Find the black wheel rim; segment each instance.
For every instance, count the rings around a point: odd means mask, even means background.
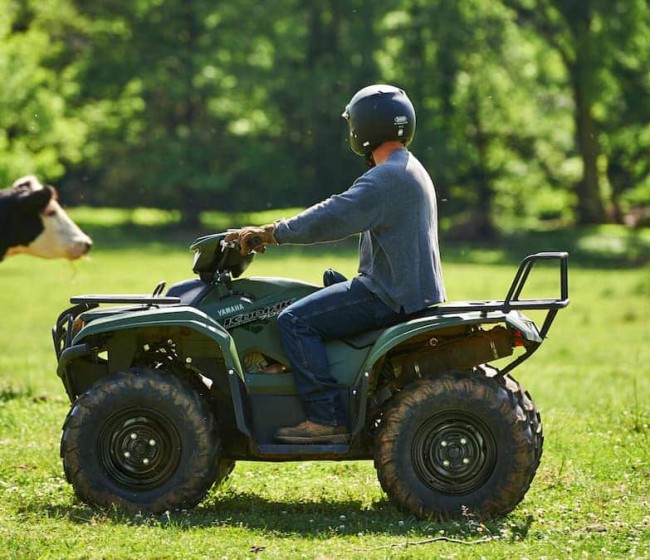
[[[460,411],[437,413],[423,423],[415,433],[412,449],[412,458],[416,473],[422,482],[433,490],[452,495],[460,495],[470,493],[483,485],[493,472],[496,461],[496,442],[490,429],[480,418],[472,414]]]
[[[128,490],[137,491],[146,491],[160,486],[170,479],[177,467],[181,453],[181,442],[179,434],[170,419],[159,412],[152,409],[137,408],[120,411],[109,418],[102,429],[98,441],[98,454],[101,466],[108,477],[118,485]]]

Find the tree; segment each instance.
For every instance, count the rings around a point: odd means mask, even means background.
[[[80,161],[87,132],[83,119],[70,108],[76,87],[76,71],[72,61],[57,61],[65,45],[63,38],[77,16],[67,0],[55,0],[51,2],[0,0],[0,73],[4,77],[0,91],[0,154],[0,179],[3,186],[26,174],[36,174],[47,180],[53,181],[64,175],[67,167]]]
[[[227,70],[217,65],[225,42],[232,34],[225,36],[220,31],[224,15],[211,3],[194,0],[179,0],[162,3],[148,0],[118,1],[100,4],[78,0],[78,9],[93,22],[88,34],[88,40],[79,47],[79,55],[83,60],[81,103],[101,99],[110,103],[102,117],[112,117],[98,123],[93,139],[101,148],[103,164],[95,170],[99,183],[112,185],[107,192],[113,205],[117,199],[128,205],[144,204],[179,209],[182,224],[195,229],[198,225],[199,213],[207,201],[225,192],[228,181],[227,163],[233,153],[228,135],[228,122],[233,119],[214,100],[227,99],[232,87]],[[99,195],[99,201],[106,203],[108,197]]]
[[[417,106],[418,128],[412,150],[431,171],[440,197],[443,222],[465,221],[475,238],[488,239],[502,226],[519,227],[541,217],[564,220],[575,210],[578,223],[602,222],[611,206],[618,221],[634,206],[648,201],[650,186],[647,151],[650,144],[649,10],[646,0],[459,0],[453,3],[440,0],[325,0],[319,3],[291,0],[262,4],[253,0],[217,3],[206,0],[52,0],[48,2],[0,0],[0,68],[6,78],[0,96],[0,173],[7,182],[26,172],[42,173],[89,204],[133,207],[141,205],[178,209],[184,225],[195,229],[204,209],[234,210],[308,205],[346,187],[363,169],[363,161],[348,150],[346,124],[339,116],[353,93],[369,83],[390,82],[405,88]]]
[[[285,134],[277,140],[280,151],[291,154],[291,176],[286,179],[293,182],[293,200],[301,204],[311,204],[347,187],[363,169],[361,160],[352,154],[347,144],[348,127],[341,117],[345,105],[356,91],[362,87],[382,80],[375,57],[381,47],[382,39],[375,28],[376,14],[381,13],[385,2],[381,0],[326,0],[314,3],[291,2],[291,9],[284,15],[282,28],[275,24],[273,42],[276,46],[274,76],[269,78],[270,102],[277,109]]]
[[[609,52],[605,62],[611,77],[603,97],[606,110],[601,129],[603,151],[607,158],[607,176],[611,190],[612,216],[616,222],[623,222],[630,211],[650,204],[650,6],[642,0],[630,0],[617,6],[617,19],[608,21],[612,42],[618,47]]]
[[[600,223],[605,221],[605,207],[601,190],[598,162],[599,150],[597,125],[593,110],[601,90],[602,50],[604,45],[600,31],[606,6],[611,0],[538,0],[532,3],[525,0],[504,0],[504,4],[516,12],[520,25],[530,27],[558,52],[566,68],[570,88],[573,93],[574,107],[574,125],[577,149],[582,160],[582,177],[577,186],[577,220],[581,224]]]
[[[413,149],[432,172],[441,201],[441,217],[457,222],[451,235],[478,240],[491,240],[504,225],[504,217],[515,214],[519,217],[516,226],[521,227],[534,213],[559,211],[545,201],[564,199],[556,161],[561,160],[567,145],[561,133],[566,128],[562,110],[541,93],[547,91],[541,79],[545,71],[554,67],[555,61],[541,55],[543,49],[523,36],[502,6],[483,0],[464,0],[457,2],[411,0],[403,4],[403,9],[388,13],[384,19],[385,28],[397,44],[392,51],[384,53],[393,79],[403,84],[412,96],[418,111],[418,129]]]
[[[89,169],[106,188],[95,195],[98,203],[118,199],[127,204],[149,204],[180,208],[184,224],[195,228],[202,208],[232,209],[309,204],[350,184],[357,161],[347,153],[345,123],[339,116],[357,84],[377,80],[373,64],[374,37],[371,13],[376,2],[335,0],[304,6],[295,0],[281,0],[270,8],[253,1],[217,6],[205,0],[172,0],[162,3],[151,0],[117,0],[108,4],[77,0],[78,9],[94,23],[78,54],[83,61],[81,103],[102,99],[110,106],[96,126],[94,138],[102,161],[111,160],[110,167],[98,159],[88,160]]]

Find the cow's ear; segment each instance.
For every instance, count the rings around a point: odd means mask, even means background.
[[[23,199],[21,205],[25,210],[34,210],[40,212],[46,208],[50,201],[53,195],[53,191],[48,188],[44,188],[32,192]]]
[[[59,196],[58,197],[58,192],[54,186],[50,185],[47,185],[43,188],[49,189],[52,193],[52,197],[54,200],[58,200]]]

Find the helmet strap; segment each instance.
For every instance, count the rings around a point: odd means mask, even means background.
[[[369,152],[365,154],[365,160],[367,168],[370,169],[376,166],[372,152]]]

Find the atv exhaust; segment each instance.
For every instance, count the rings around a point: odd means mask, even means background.
[[[453,370],[468,370],[476,366],[504,357],[512,355],[514,343],[513,333],[508,329],[499,325],[488,331],[479,330],[466,335],[445,340],[432,336],[427,342],[424,350],[397,355],[390,360],[396,378],[409,380],[430,374]]]

